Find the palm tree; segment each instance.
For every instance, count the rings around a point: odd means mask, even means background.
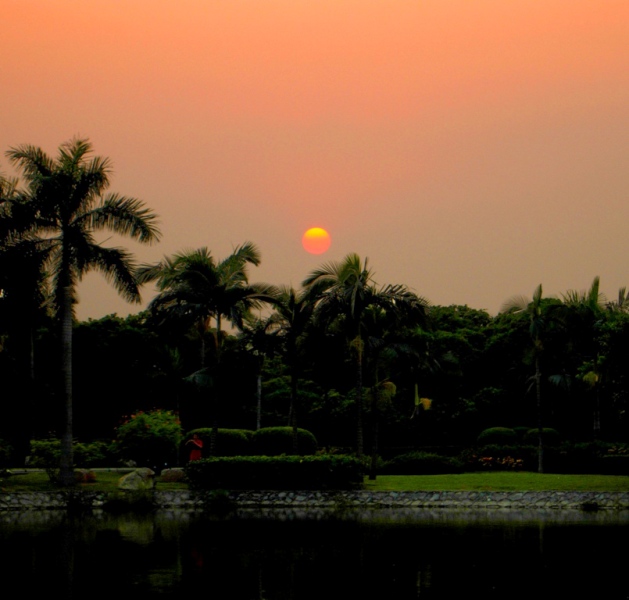
[[[56,159],[50,157],[38,147],[27,145],[11,148],[6,154],[19,171],[26,184],[24,194],[32,219],[29,228],[21,233],[23,239],[30,241],[45,258],[45,264],[52,283],[53,307],[61,329],[61,369],[63,381],[65,417],[60,466],[60,482],[64,485],[74,484],[72,444],[72,330],[77,284],[88,271],[100,270],[126,301],[140,302],[139,284],[136,278],[136,265],[130,253],[123,248],[102,246],[94,237],[95,231],[108,230],[119,235],[128,236],[141,243],[152,243],[159,239],[160,234],[156,224],[156,216],[139,200],[112,193],[105,193],[110,183],[111,166],[108,158],[92,157],[92,144],[86,139],[74,139],[60,145]]]
[[[533,383],[535,388],[538,432],[538,473],[544,473],[543,420],[541,385],[541,359],[544,348],[544,341],[546,334],[552,325],[553,310],[557,305],[549,302],[543,298],[542,286],[540,283],[535,290],[532,299],[521,296],[514,297],[506,301],[502,306],[500,312],[525,315],[529,322],[529,333],[532,343],[531,348],[534,365]]]
[[[300,343],[308,326],[311,322],[314,310],[314,303],[305,290],[298,291],[288,286],[281,286],[278,290],[277,297],[273,305],[275,311],[272,317],[279,329],[279,334],[284,342],[284,352],[289,369],[290,381],[289,423],[293,431],[293,450],[297,455],[298,449],[297,415],[298,411],[298,389],[300,358],[299,359]]]
[[[260,265],[260,252],[254,244],[247,242],[237,248],[223,260],[217,261],[206,247],[181,252],[154,265],[144,265],[138,273],[141,282],[157,281],[158,295],[148,304],[151,311],[167,320],[180,320],[185,324],[193,326],[197,331],[201,340],[201,369],[191,376],[190,380],[208,387],[213,384],[216,388],[224,336],[222,325],[225,318],[232,326],[242,330],[245,318],[249,311],[273,300],[275,296],[275,287],[260,283],[250,284],[248,280],[247,265]],[[214,336],[215,369],[213,377],[211,370],[206,368],[205,336],[210,333]],[[215,410],[209,454],[214,454],[218,427],[217,416],[218,397],[214,393]]]
[[[245,326],[239,338],[243,344],[246,351],[250,353],[254,356],[256,365],[256,430],[261,429],[262,411],[262,374],[264,365],[267,358],[274,355],[279,350],[279,330],[274,315],[264,318],[251,316],[245,320]]]
[[[349,345],[355,355],[356,381],[357,455],[362,456],[364,447],[363,434],[363,373],[365,345],[364,318],[368,307],[372,305],[378,306],[388,311],[394,311],[401,315],[407,324],[412,325],[413,321],[420,322],[424,317],[428,302],[415,294],[402,285],[387,285],[377,289],[367,259],[363,262],[357,254],[351,252],[341,262],[331,262],[312,272],[302,283],[307,292],[315,301],[315,319],[330,322],[340,318],[349,337]]]
[[[16,390],[27,398],[26,402],[13,402],[13,417],[8,417],[13,424],[10,440],[20,457],[27,457],[31,434],[27,425],[35,396],[35,363],[34,340],[36,328],[45,321],[47,291],[45,283],[45,257],[28,238],[22,239],[21,234],[30,228],[32,216],[27,206],[27,202],[18,191],[18,180],[7,179],[0,175],[0,330],[6,337],[7,343],[3,345],[11,350],[15,361],[14,378]],[[5,392],[11,388],[10,383],[5,381]]]
[[[593,435],[595,439],[600,438],[601,426],[601,387],[603,380],[602,367],[603,360],[599,352],[597,332],[600,325],[609,313],[605,310],[611,306],[600,291],[600,280],[598,276],[593,279],[590,288],[586,291],[570,290],[562,295],[565,314],[565,318],[569,325],[568,329],[575,337],[572,341],[581,352],[581,380],[594,392],[593,415]],[[618,303],[613,309],[621,311],[626,303],[625,292],[623,288],[619,292]]]
[[[620,287],[618,293],[618,295],[616,300],[606,302],[605,306],[608,311],[615,312],[620,312],[624,313],[629,311],[629,295],[626,287]]]

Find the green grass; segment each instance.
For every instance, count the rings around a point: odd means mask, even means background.
[[[568,491],[629,491],[629,476],[538,474],[530,472],[484,472],[453,475],[429,475],[423,476],[381,475],[374,481],[365,480],[365,489],[372,491],[543,491],[547,490]],[[36,472],[9,476],[0,478],[0,492],[27,491],[51,491],[57,489],[43,472]],[[78,489],[101,491],[115,491],[121,474],[113,471],[98,471],[96,482],[77,485]],[[168,490],[187,489],[187,485],[182,483],[164,483],[156,476],[156,490]]]
[[[629,491],[629,476],[588,475],[541,474],[530,472],[498,472],[480,472],[450,475],[407,476],[399,475],[378,476],[375,481],[365,480],[365,489],[373,491],[547,491],[551,490],[562,491]]]
[[[4,493],[22,491],[52,491],[60,489],[51,483],[45,472],[29,472],[25,474],[16,474],[5,477],[0,477],[0,493]],[[98,471],[96,474],[96,481],[91,483],[85,483],[77,484],[77,489],[86,490],[112,492],[116,490],[118,482],[123,473],[112,471]],[[168,490],[187,489],[187,485],[182,483],[167,483],[161,482],[159,477],[155,477],[156,489],[161,490]]]

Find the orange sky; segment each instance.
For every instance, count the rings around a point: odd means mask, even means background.
[[[128,244],[142,263],[188,248],[209,247],[220,259],[246,240],[259,245],[263,264],[251,273],[252,280],[297,286],[313,268],[354,251],[369,259],[378,283],[405,283],[437,305],[464,304],[496,313],[503,301],[516,294],[530,295],[541,282],[547,295],[588,287],[596,274],[609,297],[629,283],[629,263],[625,257],[626,224],[629,216],[629,1],[615,0],[250,0],[2,0],[0,140],[3,149],[29,142],[54,153],[59,144],[77,135],[90,137],[97,153],[111,158],[115,169],[111,190],[141,198],[162,217],[163,242],[149,249]],[[139,307],[126,304],[95,274],[80,286],[79,318],[136,312]],[[301,234],[310,226],[323,226],[332,233],[333,245],[324,255],[309,255],[301,246]],[[11,173],[7,160],[0,155],[0,170]]]

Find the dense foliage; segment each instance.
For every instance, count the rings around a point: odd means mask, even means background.
[[[306,274],[300,288],[249,283],[249,268],[259,265],[262,258],[256,246],[248,241],[219,261],[208,248],[179,252],[153,265],[136,266],[125,251],[92,246],[91,228],[127,223],[135,233],[157,239],[153,214],[135,201],[118,196],[92,204],[109,180],[101,162],[92,165],[103,181],[92,194],[82,198],[92,217],[87,223],[79,210],[71,224],[89,243],[62,272],[73,276],[63,294],[48,267],[66,241],[56,234],[46,241],[42,224],[69,203],[73,192],[65,168],[75,164],[78,174],[86,175],[83,159],[91,146],[78,140],[56,162],[30,147],[9,156],[50,166],[62,184],[46,197],[47,184],[34,169],[24,171],[25,187],[0,176],[0,375],[3,385],[0,437],[4,463],[23,464],[31,439],[64,438],[64,448],[73,427],[74,439],[113,444],[119,458],[154,467],[185,461],[180,432],[198,430],[205,436],[204,457],[246,453],[248,441],[254,454],[328,453],[369,455],[374,466],[416,452],[456,457],[466,450],[469,463],[481,468],[578,468],[561,445],[629,443],[629,300],[624,288],[613,301],[600,294],[598,276],[587,291],[568,290],[558,298],[545,297],[539,284],[530,298],[508,298],[497,316],[466,306],[435,306],[400,283],[376,283],[368,261],[353,253]],[[109,275],[124,274],[128,299],[136,299],[140,284],[155,281],[159,290],[146,311],[124,318],[114,315],[85,322],[69,321],[76,297],[73,287],[83,273],[100,264],[97,257],[125,259]],[[617,454],[606,463],[622,470],[623,457]],[[65,345],[63,369],[59,360],[61,339]],[[75,422],[68,428],[69,407]],[[66,329],[57,327],[63,314]]]
[[[180,419],[174,412],[158,409],[147,411],[140,411],[132,414],[121,423],[116,429],[116,437],[113,444],[114,452],[121,459],[141,467],[148,467],[158,472],[163,468],[177,465],[179,461],[179,449],[182,439],[182,431]]]
[[[357,488],[362,485],[365,469],[364,462],[354,456],[338,455],[317,455],[315,456],[282,456],[278,457],[260,456],[249,457],[209,458],[191,462],[185,467],[186,475],[191,488],[199,490],[224,489],[229,490],[302,489],[348,489]]]

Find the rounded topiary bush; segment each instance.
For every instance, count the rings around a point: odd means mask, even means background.
[[[518,441],[518,436],[514,429],[503,427],[493,427],[484,430],[480,433],[477,439],[477,443],[482,445],[493,444],[499,444],[503,445],[516,444]]]
[[[255,431],[252,438],[254,455],[267,456],[291,455],[295,454],[293,446],[293,427],[268,427]],[[306,430],[297,428],[297,454],[302,455],[307,455],[316,453],[318,446],[317,440],[313,434]]]
[[[529,431],[530,427],[526,426],[514,426],[513,429],[518,437],[518,440],[523,441],[525,437],[527,432]]]
[[[456,458],[433,453],[421,452],[411,452],[405,454],[399,455],[384,463],[379,471],[383,474],[398,475],[423,475],[463,473],[463,463]]]
[[[252,443],[253,431],[242,429],[230,429],[218,428],[216,438],[216,443],[214,456],[247,456],[253,453]],[[193,434],[197,434],[204,444],[203,452],[203,456],[210,456],[210,449],[212,428],[198,428],[190,431],[186,437],[186,440],[191,438]]]
[[[552,428],[542,428],[542,439],[543,443],[550,446],[559,444],[561,441],[561,437],[558,431]],[[524,434],[524,442],[528,444],[538,444],[538,428],[531,428]]]

